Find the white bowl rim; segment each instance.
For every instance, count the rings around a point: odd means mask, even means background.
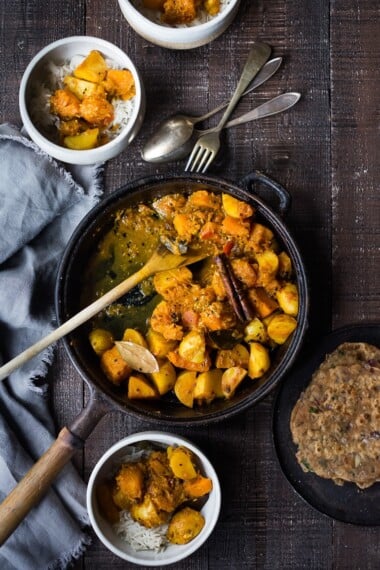
[[[118,0],[119,4],[123,4],[126,9],[130,9],[133,16],[140,25],[144,26],[148,25],[151,27],[152,33],[160,34],[164,33],[167,40],[181,39],[182,43],[187,40],[191,40],[195,30],[196,31],[201,31],[206,33],[210,30],[212,32],[217,24],[225,19],[240,1],[241,0],[230,0],[229,4],[224,9],[211,19],[207,21],[193,26],[175,27],[161,25],[154,22],[145,16],[134,6],[130,0]]]
[[[139,432],[126,437],[112,445],[102,456],[98,461],[92,471],[88,482],[86,498],[87,508],[91,524],[98,537],[105,546],[116,555],[123,559],[139,565],[150,566],[161,566],[176,563],[188,557],[204,544],[214,529],[220,514],[221,504],[221,491],[219,479],[213,466],[204,453],[193,443],[186,438],[181,436],[159,431],[149,431]],[[158,555],[157,559],[148,559],[143,557],[143,552],[138,553],[139,558],[119,550],[104,536],[99,526],[93,513],[91,504],[95,480],[100,470],[109,458],[115,453],[124,447],[129,446],[142,441],[150,441],[153,443],[159,443],[167,445],[183,445],[190,449],[193,453],[199,457],[208,475],[213,480],[213,487],[212,492],[215,505],[212,513],[208,517],[207,522],[200,535],[188,544],[179,547],[179,553],[173,555],[169,558],[165,558],[165,550],[162,558]]]
[[[102,156],[106,150],[111,153],[114,147],[131,132],[139,115],[143,94],[143,88],[138,70],[128,54],[115,44],[104,39],[93,36],[82,36],[76,35],[59,39],[47,45],[36,53],[25,69],[21,80],[19,92],[19,104],[22,121],[28,133],[33,133],[34,136],[30,135],[33,140],[36,138],[44,141],[46,143],[35,143],[52,156],[58,155],[67,157],[66,161],[70,163],[80,164],[83,157],[83,152],[86,152],[86,156],[90,159],[92,163],[103,162]],[[135,79],[136,91],[136,101],[130,118],[127,124],[116,137],[107,143],[93,149],[79,150],[69,149],[56,144],[48,139],[40,130],[36,128],[30,117],[25,98],[27,84],[34,68],[44,57],[57,48],[70,44],[75,42],[92,45],[95,50],[94,44],[105,49],[114,51],[119,53],[121,58],[127,60],[129,68],[133,73]],[[65,158],[61,158],[62,161],[65,162]],[[106,57],[112,59],[111,55]]]

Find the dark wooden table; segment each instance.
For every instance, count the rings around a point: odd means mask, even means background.
[[[147,115],[139,135],[126,152],[106,165],[105,186],[107,194],[129,181],[155,173],[181,174],[184,162],[155,166],[143,162],[139,154],[143,143],[152,132],[160,118],[179,110],[200,114],[221,102],[232,92],[250,43],[257,38],[273,46],[273,55],[284,57],[284,65],[273,79],[238,104],[242,113],[272,96],[291,89],[302,92],[302,99],[291,112],[229,130],[225,137],[223,154],[208,172],[235,181],[256,167],[281,183],[292,193],[293,205],[287,223],[300,246],[310,278],[311,292],[310,326],[304,347],[317,342],[320,336],[341,325],[375,321],[380,319],[380,215],[379,96],[380,85],[379,0],[242,1],[238,17],[224,35],[205,47],[187,51],[173,51],[159,48],[138,37],[125,21],[116,2],[93,0],[54,0],[2,2],[0,8],[1,25],[0,40],[0,120],[20,125],[17,97],[20,80],[25,67],[37,51],[52,41],[65,36],[83,34],[99,36],[122,47],[140,69],[147,92]],[[221,516],[213,535],[196,554],[172,568],[192,569],[364,569],[380,569],[380,527],[358,527],[334,521],[317,512],[297,496],[282,473],[274,451],[271,433],[272,394],[252,409],[224,423],[193,429],[175,429],[202,447],[216,467],[221,479],[223,502]],[[52,375],[52,404],[58,428],[69,423],[81,409],[87,397],[84,386],[60,345]],[[74,461],[86,481],[99,456],[112,444],[129,433],[156,427],[115,411],[100,422],[88,440],[82,453]],[[92,544],[75,567],[79,569],[135,568],[110,554],[95,537]]]

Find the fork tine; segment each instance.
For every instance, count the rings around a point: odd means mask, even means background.
[[[211,152],[212,154],[212,151],[208,148],[203,148],[203,153],[201,157],[197,164],[196,172],[201,172],[204,164],[208,159]]]
[[[201,172],[204,174],[212,162],[216,155],[217,154],[213,151],[210,151],[210,154],[206,163],[205,162],[206,154],[202,162],[202,166],[204,164],[203,168]],[[201,165],[199,165],[198,172],[200,171]]]
[[[200,168],[200,164],[203,162],[203,158],[206,152],[207,154],[208,150],[201,146],[199,146],[199,150],[195,158],[191,167],[191,171],[195,172],[199,172]]]
[[[195,145],[190,155],[187,163],[185,169],[185,171],[193,171],[193,167],[192,163],[198,153],[200,152],[201,148],[197,145]]]

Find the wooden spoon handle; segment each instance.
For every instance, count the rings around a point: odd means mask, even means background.
[[[9,374],[41,352],[41,351],[67,334],[71,332],[94,316],[110,304],[118,299],[138,284],[150,274],[149,267],[146,265],[134,274],[115,287],[91,304],[79,312],[60,326],[18,355],[0,367],[0,380],[5,379]]]
[[[50,485],[60,471],[69,461],[77,449],[83,446],[83,441],[74,435],[65,427],[60,432],[57,439],[53,444],[30,470],[0,505],[0,545],[2,545],[22,521],[30,510],[35,506],[47,491]]]

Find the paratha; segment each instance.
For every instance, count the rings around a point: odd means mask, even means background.
[[[367,488],[380,480],[380,348],[366,343],[344,343],[337,347],[335,351],[329,354],[313,375],[310,383],[300,397],[292,411],[290,425],[293,441],[298,447],[296,457],[304,471],[311,471],[321,477],[333,480],[336,484],[341,485],[346,481],[354,483],[361,489]]]

